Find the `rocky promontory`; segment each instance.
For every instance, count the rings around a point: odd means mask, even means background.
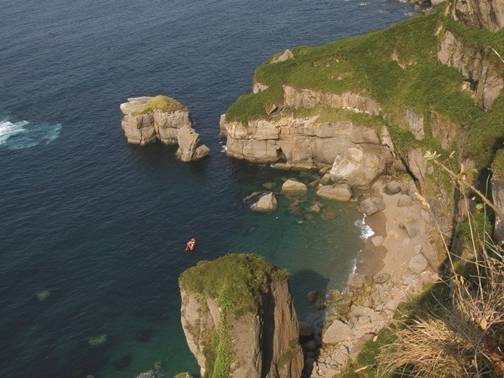
[[[209,149],[206,145],[200,144],[199,135],[192,127],[188,109],[175,99],[167,96],[156,96],[154,97],[141,97],[129,98],[128,102],[121,104],[120,108],[123,114],[122,127],[128,142],[132,144],[146,145],[158,141],[165,144],[174,144],[178,145],[178,149],[176,153],[177,158],[185,162],[198,160],[208,155]]]
[[[299,342],[299,326],[288,284],[287,272],[273,266],[260,257],[252,254],[232,254],[210,261],[202,261],[182,274],[179,279],[182,300],[181,321],[188,344],[201,369],[201,377],[245,377],[300,378],[303,367],[303,356]]]
[[[258,163],[268,163],[277,168],[318,170],[320,177],[311,184],[320,198],[339,201],[358,200],[360,210],[376,235],[367,242],[346,292],[339,298],[336,307],[326,306],[311,324],[322,330],[313,375],[323,377],[333,376],[356,358],[363,345],[374,340],[381,329],[391,322],[399,304],[437,280],[447,254],[464,255],[469,214],[482,207],[472,189],[479,186],[478,180],[491,170],[494,206],[500,209],[504,207],[504,159],[501,151],[504,132],[502,127],[504,75],[504,46],[497,32],[504,26],[504,4],[499,1],[468,1],[416,1],[424,5],[438,5],[419,16],[380,31],[316,47],[295,47],[273,57],[255,70],[252,92],[239,97],[221,118],[220,127],[230,157]],[[504,240],[503,213],[497,212],[494,233],[497,243]],[[453,177],[462,177],[465,184],[461,191]]]

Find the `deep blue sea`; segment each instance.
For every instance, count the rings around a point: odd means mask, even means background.
[[[353,205],[334,205],[325,220],[302,210],[314,202],[310,196],[297,210],[288,199],[281,198],[279,211],[270,215],[251,214],[241,199],[268,181],[279,183],[290,174],[231,160],[224,156],[218,134],[218,118],[238,95],[249,91],[254,68],[276,52],[296,45],[314,45],[378,28],[407,17],[412,10],[408,5],[393,0],[149,0],[0,0],[0,363],[0,377],[131,377],[160,363],[168,378],[182,369],[197,373],[197,366],[187,348],[180,325],[177,275],[200,260],[238,251],[253,251],[290,270],[291,283],[299,313],[307,311],[304,295],[309,290],[343,286],[361,244],[357,213]],[[209,159],[191,164],[182,164],[174,159],[174,148],[156,145],[143,148],[126,144],[120,125],[119,104],[130,96],[168,94],[189,106],[196,128],[212,151]],[[198,237],[198,251],[190,256],[183,251],[185,243],[192,235]],[[299,177],[307,183],[312,179],[307,173]]]

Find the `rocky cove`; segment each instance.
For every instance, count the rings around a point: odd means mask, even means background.
[[[336,376],[356,359],[365,345],[375,342],[381,330],[391,323],[399,307],[441,279],[447,248],[458,257],[469,253],[463,229],[467,221],[467,209],[474,211],[479,207],[477,197],[467,200],[472,191],[467,187],[461,192],[446,170],[439,169],[438,158],[451,169],[460,169],[466,180],[476,187],[487,170],[493,171],[492,186],[494,204],[501,210],[501,145],[504,133],[499,116],[502,103],[501,92],[503,88],[501,46],[494,43],[489,33],[500,30],[499,14],[503,11],[504,3],[443,2],[422,16],[380,32],[311,50],[307,48],[285,50],[256,70],[252,93],[239,98],[221,118],[220,131],[226,142],[226,152],[230,157],[271,166],[286,171],[310,170],[317,177],[304,183],[291,178],[285,181],[280,194],[268,192],[256,197],[251,210],[265,212],[276,211],[276,195],[301,196],[311,189],[320,197],[335,201],[354,200],[376,234],[366,242],[344,292],[309,292],[314,310],[299,322],[299,331],[285,281],[274,302],[283,307],[284,321],[273,327],[277,340],[283,340],[271,353],[262,343],[269,322],[262,315],[271,311],[263,296],[276,291],[263,282],[275,282],[270,277],[261,282],[259,294],[254,283],[244,283],[255,295],[256,302],[248,317],[235,317],[229,329],[222,325],[222,317],[228,310],[216,301],[220,295],[199,290],[193,299],[182,282],[182,323],[192,351],[198,359],[202,375],[214,376],[205,349],[204,335],[217,331],[216,344],[222,344],[222,328],[232,333],[225,352],[217,347],[213,354],[216,361],[225,360],[225,376],[246,377]],[[381,50],[372,64],[363,60],[372,48]],[[501,220],[497,215],[495,223],[495,240],[501,242]],[[236,333],[249,323],[249,351],[245,351],[246,333]],[[304,356],[304,372],[300,363],[301,344]],[[474,27],[479,28],[480,38],[474,38]],[[317,78],[310,82],[310,72]]]

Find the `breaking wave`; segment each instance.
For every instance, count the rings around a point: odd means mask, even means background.
[[[61,124],[38,123],[34,123],[27,121],[12,121],[8,118],[0,119],[0,148],[5,148],[11,150],[16,150],[30,148],[42,144],[46,145],[57,139],[60,134],[62,128]]]
[[[354,224],[360,229],[360,237],[363,241],[364,240],[368,239],[375,235],[375,233],[373,229],[368,225],[367,225],[365,221],[366,219],[365,214],[362,219],[358,219]]]

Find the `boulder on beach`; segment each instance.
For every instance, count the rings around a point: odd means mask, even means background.
[[[393,195],[401,192],[402,186],[401,188],[401,183],[397,181],[391,181],[387,183],[384,188],[384,192],[389,195]]]
[[[281,190],[283,194],[302,194],[307,192],[307,187],[305,184],[294,179],[289,179],[283,183],[282,188]]]
[[[345,184],[337,184],[333,185],[323,185],[319,186],[319,188],[316,193],[319,197],[330,200],[337,201],[346,202],[350,201],[352,194],[351,190],[349,185]]]
[[[275,196],[272,192],[271,192],[261,196],[258,200],[258,201],[251,205],[251,209],[256,212],[264,212],[262,213],[272,212],[276,210],[278,206],[277,200]]]
[[[381,211],[385,210],[385,204],[382,198],[376,197],[371,197],[364,200],[359,204],[358,211],[364,214],[369,216]]]

